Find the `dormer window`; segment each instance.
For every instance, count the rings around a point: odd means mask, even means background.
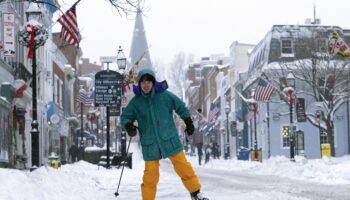
[[[292,57],[294,56],[293,49],[292,40],[290,39],[282,39],[281,42],[281,56],[284,57]]]

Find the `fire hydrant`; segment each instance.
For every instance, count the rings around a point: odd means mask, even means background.
[[[58,155],[54,152],[51,152],[50,156],[48,157],[50,166],[54,168],[54,169],[58,169],[60,167],[60,163],[59,156],[56,156]]]

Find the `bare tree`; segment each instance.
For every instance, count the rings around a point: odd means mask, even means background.
[[[166,79],[166,67],[163,62],[163,61],[158,59],[154,59],[152,62],[152,65],[155,70],[156,76],[158,81],[161,81]]]
[[[127,16],[136,12],[144,10],[144,6],[145,0],[105,0],[108,2],[116,9],[120,16],[124,15],[123,14]],[[50,6],[54,7],[59,10],[62,14],[64,12],[54,3],[50,3],[49,1],[39,0],[21,0],[31,2],[42,4],[46,4]],[[65,4],[66,4],[64,0],[62,3]],[[76,0],[76,2],[80,1],[81,0]]]
[[[293,73],[297,81],[303,83],[302,88],[296,88],[296,93],[306,95],[322,105],[322,114],[320,119],[316,119],[316,113],[307,113],[308,122],[322,129],[327,135],[327,139],[331,146],[331,152],[332,156],[335,156],[334,131],[334,115],[341,105],[350,100],[350,62],[339,56],[330,56],[327,51],[326,44],[321,45],[322,41],[325,42],[324,38],[318,35],[311,38],[303,38],[295,40],[295,47],[301,50],[301,59],[290,62],[286,62],[280,63],[281,71],[278,71],[279,74],[275,74],[272,76],[286,77],[288,71]],[[281,98],[286,101],[286,98]]]
[[[121,15],[124,14],[127,16],[132,13],[135,13],[140,10],[143,10],[141,4],[143,5],[144,1],[145,0],[106,0],[111,3],[112,6],[116,8],[117,12]]]
[[[171,86],[172,89],[179,97],[183,99],[184,97],[182,92],[184,88],[186,80],[186,73],[185,75],[187,65],[191,62],[193,61],[194,57],[192,54],[187,54],[183,52],[178,52],[174,57],[171,63],[170,64],[168,71],[168,81]]]

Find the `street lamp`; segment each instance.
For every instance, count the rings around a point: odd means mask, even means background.
[[[84,147],[84,139],[83,141],[84,133],[84,129],[83,116],[83,112],[84,104],[86,97],[86,92],[83,87],[83,85],[80,85],[79,94],[80,98],[79,96],[80,102],[81,120],[80,137],[81,137],[80,140],[80,145],[81,151]]]
[[[316,122],[317,120],[319,133],[320,141],[320,147],[321,159],[322,157],[322,134],[321,127],[322,111],[322,107],[321,105],[317,105],[316,107],[315,118]]]
[[[126,58],[123,52],[123,50],[121,46],[119,46],[117,56],[117,64],[119,69],[124,71],[122,72],[124,73],[121,74],[122,80],[122,97],[124,94],[124,89],[126,82],[125,84],[124,72],[125,68],[126,70]],[[122,130],[124,129],[119,129],[122,131],[121,134],[121,153],[123,157],[127,156],[126,153],[126,133]],[[120,109],[119,107],[118,109]]]
[[[295,88],[295,78],[292,72],[293,71],[289,71],[287,76],[286,79],[287,86],[288,87],[284,88],[284,92],[287,92],[289,97],[290,116],[290,123],[289,132],[290,150],[290,160],[294,162],[295,161],[294,156],[295,152],[294,151],[294,134],[293,115],[293,95]]]
[[[28,47],[28,59],[32,59],[32,116],[31,131],[32,165],[32,170],[40,166],[40,161],[39,157],[40,153],[39,146],[39,128],[38,130],[39,124],[37,118],[37,72],[36,53],[36,49],[45,44],[45,42],[48,37],[48,33],[42,24],[38,22],[42,12],[38,7],[36,3],[31,2],[27,10],[26,9],[27,22],[18,32],[18,38],[20,43],[24,46]]]
[[[229,102],[226,102],[225,108],[226,118],[226,133],[227,139],[226,150],[227,152],[226,159],[230,158],[230,150],[229,135],[229,123],[228,116],[230,111],[230,107]]]
[[[260,160],[258,158],[258,149],[257,132],[257,128],[256,117],[257,107],[257,103],[255,100],[251,102],[251,104],[254,114],[254,160],[256,161]],[[252,89],[251,94],[251,98],[254,98],[255,94],[255,89]]]
[[[123,50],[121,46],[119,46],[117,56],[117,64],[119,69],[121,70],[125,70],[126,66],[126,58],[123,52]]]

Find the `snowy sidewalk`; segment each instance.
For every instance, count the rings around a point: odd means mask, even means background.
[[[264,200],[286,200],[327,199],[326,194],[320,198],[311,196],[298,189],[295,185],[306,186],[305,191],[326,191],[330,194],[337,194],[341,192],[350,194],[350,170],[350,155],[345,157],[310,161],[291,163],[288,158],[277,157],[266,160],[262,163],[257,162],[230,160],[211,160],[208,164],[199,166],[196,157],[188,157],[203,184],[203,191],[212,200],[230,200],[234,199],[245,200],[259,199]],[[141,200],[140,186],[142,179],[144,163],[136,144],[132,144],[130,152],[133,152],[133,169],[125,168],[119,191],[119,197],[115,198],[114,194],[116,191],[121,169],[114,168],[109,170],[102,168],[98,169],[98,166],[82,161],[72,164],[67,164],[56,170],[50,167],[41,167],[33,172],[10,169],[0,169],[1,186],[0,191],[0,199],[13,200],[101,200]],[[160,181],[158,187],[157,200],[184,200],[189,199],[189,195],[167,159],[161,161]],[[289,194],[282,191],[290,191]]]

